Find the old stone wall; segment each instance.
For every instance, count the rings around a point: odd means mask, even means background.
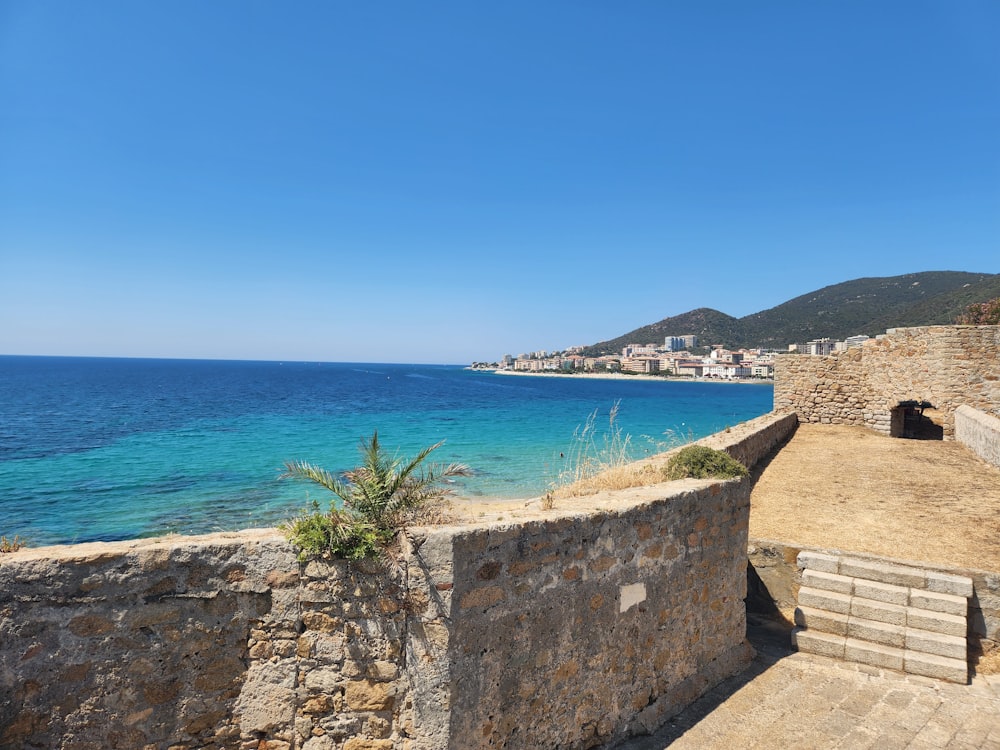
[[[954,411],[963,403],[989,414],[1000,414],[1000,326],[930,326],[889,330],[885,335],[836,355],[825,357],[790,355],[777,358],[775,366],[775,410],[794,410],[803,422],[862,425],[886,434],[892,431],[892,410],[904,401],[927,401],[934,407],[927,415],[942,428],[946,437],[954,436]]]
[[[0,557],[0,747],[5,748],[293,748],[392,748],[408,731],[407,682],[402,673],[404,615],[399,584],[390,574],[363,572],[345,562],[300,566],[285,540],[273,531],[27,550]]]
[[[578,513],[530,523],[477,529],[451,536],[435,530],[416,553],[440,593],[442,610],[451,612],[448,651],[453,689],[447,706],[440,707],[450,723],[450,748],[589,748],[628,734],[648,732],[711,686],[746,666],[751,655],[745,641],[745,549],[737,546],[745,536],[749,509],[749,481],[717,483],[688,480],[657,487],[620,492],[619,507],[601,513]],[[414,692],[415,704],[432,705],[422,688]],[[439,685],[430,685],[431,694],[440,692]]]
[[[282,538],[260,534],[28,550],[4,556],[0,567],[0,748],[301,748],[315,750],[414,748],[584,748],[653,728],[696,696],[748,663],[743,597],[749,482],[686,481],[623,492],[612,511],[553,513],[552,519],[478,527],[413,530],[402,572],[393,573],[343,562],[298,564]]]
[[[1000,466],[1000,419],[967,406],[963,405],[956,410],[955,419],[955,438],[984,460],[996,466]]]
[[[0,748],[237,748],[241,750],[442,750],[446,748],[588,748],[647,731],[749,661],[743,606],[750,482],[687,480],[589,498],[521,521],[411,530],[395,571],[346,561],[298,563],[290,546],[273,530],[31,549],[0,555]],[[795,416],[769,415],[715,437],[714,443],[753,463],[794,430]]]

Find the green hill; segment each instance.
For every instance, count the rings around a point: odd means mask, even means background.
[[[729,348],[751,347],[784,348],[789,344],[825,337],[838,340],[857,334],[877,335],[889,328],[952,323],[967,305],[1000,297],[1000,275],[945,271],[919,273],[890,277],[857,279],[830,286],[802,295],[780,305],[739,319],[708,308],[701,308],[635,329],[616,338],[585,347],[585,356],[619,353],[626,344],[662,343],[665,336],[698,335],[701,345],[721,344]]]

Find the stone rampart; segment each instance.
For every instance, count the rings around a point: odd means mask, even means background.
[[[1000,326],[929,326],[925,327],[890,329],[885,335],[839,354],[825,357],[792,355],[778,357],[775,366],[775,410],[794,410],[802,422],[862,425],[886,434],[893,432],[893,411],[904,401],[930,402],[934,410],[926,412],[948,438],[954,436],[955,410],[964,403],[988,414],[1000,414]]]
[[[273,530],[31,549],[0,555],[0,748],[239,748],[243,750],[435,750],[449,748],[590,748],[651,730],[710,687],[748,664],[744,600],[750,481],[686,480],[596,496],[518,522],[412,529],[395,572],[346,561],[298,563],[288,543]],[[795,417],[774,415],[719,435],[718,444],[748,457],[764,455],[794,428]]]
[[[963,405],[956,410],[955,417],[955,439],[967,447],[982,459],[996,466],[1000,466],[1000,419],[967,406]]]

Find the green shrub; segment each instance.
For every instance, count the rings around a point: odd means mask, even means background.
[[[1000,324],[1000,298],[996,298],[986,302],[970,304],[957,319],[956,322],[961,325],[996,325]]]
[[[722,451],[699,445],[691,445],[680,450],[670,458],[665,468],[666,479],[674,480],[686,478],[732,478],[746,476],[749,472],[744,465]]]
[[[339,477],[305,462],[287,462],[283,478],[304,479],[320,485],[335,495],[328,512],[323,512],[315,500],[309,509],[279,527],[299,550],[299,559],[303,561],[315,556],[325,555],[354,560],[381,556],[397,534],[423,505],[449,494],[449,490],[440,486],[442,480],[449,477],[470,475],[470,470],[462,464],[423,467],[423,462],[441,443],[426,448],[411,460],[385,454],[376,431],[370,439],[362,439],[359,446],[362,457],[361,465]]]

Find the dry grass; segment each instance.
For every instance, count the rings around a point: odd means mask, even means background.
[[[751,494],[750,536],[905,559],[995,571],[1000,571],[1000,469],[984,462],[957,442],[891,439],[862,428],[803,424],[763,471]]]
[[[17,535],[10,539],[5,536],[0,536],[0,553],[10,553],[15,552],[27,546],[24,540]]]
[[[412,510],[406,520],[406,526],[422,526],[447,525],[453,523],[461,517],[451,497],[443,497],[424,504]]]
[[[554,489],[551,494],[555,500],[590,495],[600,492],[618,490],[654,484],[665,481],[663,466],[644,461],[605,468],[591,475],[582,477],[571,483]]]

